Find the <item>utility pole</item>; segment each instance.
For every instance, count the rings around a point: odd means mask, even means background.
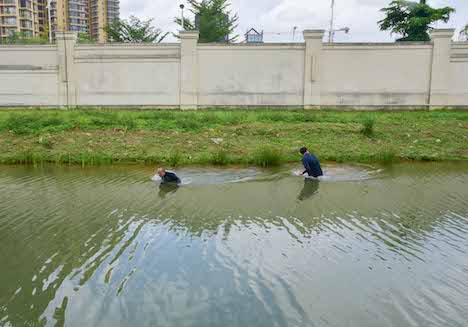
[[[333,43],[334,31],[334,12],[335,0],[331,0],[331,17],[330,21],[329,36],[329,43]]]

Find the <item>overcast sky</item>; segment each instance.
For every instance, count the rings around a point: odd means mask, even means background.
[[[237,33],[242,36],[251,27],[265,31],[265,41],[292,41],[292,29],[297,25],[296,41],[302,41],[302,29],[328,29],[330,17],[330,6],[331,0],[231,0],[233,13],[238,13],[239,19]],[[339,28],[346,26],[350,28],[350,34],[337,33],[335,40],[340,42],[358,42],[391,41],[396,38],[389,33],[379,31],[377,23],[383,17],[379,10],[391,2],[391,0],[335,0],[335,26]],[[126,18],[132,14],[143,18],[155,18],[155,25],[165,31],[177,32],[178,26],[172,22],[174,17],[180,15],[179,3],[188,3],[184,0],[121,0],[121,17]],[[448,24],[438,24],[438,28],[447,27],[460,28],[468,23],[468,0],[428,0],[428,4],[435,7],[446,6],[454,7],[457,11]]]

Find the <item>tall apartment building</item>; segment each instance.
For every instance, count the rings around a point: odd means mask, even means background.
[[[79,32],[88,34],[90,38],[100,42],[107,42],[107,36],[102,27],[112,23],[112,19],[119,18],[119,0],[50,0],[51,27],[53,36],[56,31],[62,30]],[[47,30],[48,22],[47,16],[48,12],[46,8],[47,0],[0,0],[0,35],[4,38],[14,32],[25,31],[30,36],[38,36],[42,33]]]
[[[107,35],[103,29],[104,26],[111,24],[113,19],[119,18],[119,0],[51,0],[51,8],[52,32],[59,30],[73,31],[87,33],[91,39],[101,42],[107,42]]]
[[[39,37],[44,31],[47,21],[45,0],[0,0],[0,38],[5,38],[16,32],[22,32],[29,37]]]
[[[110,25],[115,18],[119,18],[120,9],[119,4],[119,0],[89,0],[91,10],[90,19],[90,35],[92,39],[99,42],[103,42],[107,41],[107,34],[101,29],[105,26]]]

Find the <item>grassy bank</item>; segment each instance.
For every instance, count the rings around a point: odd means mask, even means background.
[[[322,160],[344,162],[365,162],[407,160],[468,160],[468,111],[367,112],[252,110],[158,111],[96,110],[59,111],[45,110],[17,111],[0,111],[0,164],[46,162],[69,163],[85,165],[127,163],[155,163],[167,165],[213,164],[218,165],[242,163],[267,166],[300,159],[298,149],[302,146],[308,146]]]

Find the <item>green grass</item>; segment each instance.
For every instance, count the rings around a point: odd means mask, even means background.
[[[208,160],[206,162],[213,165],[226,165],[231,164],[232,160],[229,154],[225,149],[221,148],[214,151],[208,156]]]
[[[130,110],[77,109],[73,110],[56,110],[0,111],[0,163],[32,163],[53,162],[67,164],[94,165],[128,163],[156,163],[168,166],[197,164],[210,165],[245,164],[263,166],[272,166],[301,159],[297,149],[303,146],[310,148],[321,160],[343,162],[392,162],[400,160],[468,160],[467,140],[468,134],[468,111],[361,112],[286,110],[205,110],[193,111],[159,110],[136,111]]]

